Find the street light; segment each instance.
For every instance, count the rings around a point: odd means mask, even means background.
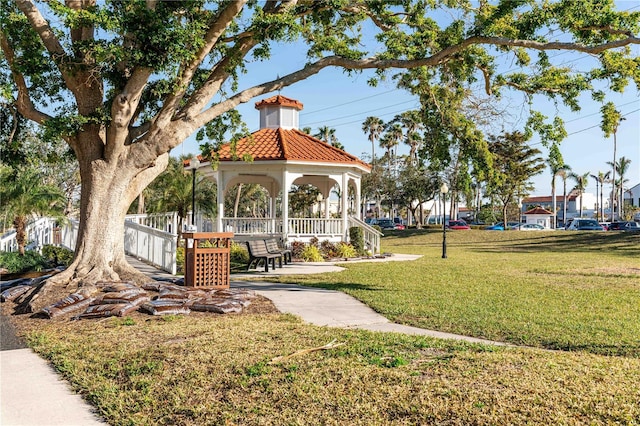
[[[447,258],[446,247],[446,195],[449,189],[446,183],[443,183],[441,186],[440,191],[442,195],[443,203],[443,233],[442,254],[442,258]]]
[[[195,203],[196,181],[196,171],[200,164],[199,160],[196,155],[190,160],[190,164],[192,171],[192,218],[191,222],[194,232],[195,230],[195,216],[196,210]]]
[[[519,212],[518,221],[520,225],[523,221],[523,216],[522,212],[523,204],[521,199],[520,198],[518,204]]]

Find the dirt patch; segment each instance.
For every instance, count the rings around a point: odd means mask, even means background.
[[[601,267],[599,268],[594,268],[590,271],[600,274],[611,275],[636,275],[640,276],[640,268],[628,267]]]

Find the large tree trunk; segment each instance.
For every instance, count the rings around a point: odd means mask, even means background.
[[[59,299],[63,296],[83,288],[89,291],[95,291],[95,283],[102,281],[130,281],[142,283],[150,279],[127,263],[124,251],[124,220],[129,206],[146,186],[166,168],[168,155],[164,153],[152,167],[137,169],[132,162],[128,164],[110,164],[102,160],[90,161],[79,159],[83,185],[80,210],[80,223],[73,262],[66,270],[52,277],[42,286],[36,289],[19,309],[23,312],[35,312]]]

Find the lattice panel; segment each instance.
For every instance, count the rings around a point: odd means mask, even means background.
[[[195,260],[195,266],[194,287],[223,288],[229,288],[229,283],[230,279],[229,275],[230,267],[230,254],[228,249],[218,249],[209,248],[205,249],[197,249]]]
[[[230,253],[231,239],[234,233],[185,233],[184,237],[192,243],[187,245],[185,252],[185,285],[191,287],[221,289],[229,288],[230,282]]]

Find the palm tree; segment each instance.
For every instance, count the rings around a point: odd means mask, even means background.
[[[418,132],[423,126],[420,119],[420,111],[412,110],[410,111],[406,111],[395,117],[394,121],[399,121],[404,129],[406,130],[406,137],[405,142],[410,148],[409,161],[417,163],[417,152],[422,140],[420,133]]]
[[[403,138],[403,129],[400,124],[396,123],[387,130],[387,134],[389,135],[389,139],[391,146],[391,152],[393,163],[395,166],[396,149],[400,142]]]
[[[561,177],[563,182],[563,224],[566,225],[567,221],[567,179],[571,170],[570,166],[565,164],[557,171],[556,175]]]
[[[624,157],[620,157],[619,161],[613,166],[614,170],[617,170],[620,178],[617,182],[616,188],[617,188],[616,196],[619,201],[618,206],[619,216],[621,219],[624,215],[624,183],[628,182],[628,180],[624,178],[629,169],[629,167],[631,160]],[[611,166],[613,165],[610,162],[607,163]]]
[[[553,218],[552,229],[557,227],[557,211],[556,188],[556,178],[560,170],[567,167],[564,163],[558,145],[554,142],[549,151],[549,157],[546,161],[550,169],[552,176],[551,186],[552,192],[552,204]]]
[[[417,166],[418,162],[418,149],[423,140],[421,135],[417,132],[413,132],[408,134],[407,135],[405,141],[410,147],[410,150],[408,158],[408,163]]]
[[[598,221],[604,220],[603,199],[604,183],[608,181],[609,176],[610,172],[602,173],[604,172],[599,171],[597,175],[590,175],[596,182],[596,200],[600,199],[599,200],[599,208],[596,212],[596,217]],[[600,190],[598,199],[598,189]]]
[[[382,133],[384,129],[384,123],[381,119],[376,117],[371,116],[366,118],[362,125],[362,129],[365,134],[368,134],[368,138],[371,143],[372,149],[372,165],[375,165],[375,143],[378,139]]]
[[[177,232],[179,241],[181,239],[184,222],[187,218],[189,212],[192,208],[193,196],[193,177],[192,173],[185,173],[183,164],[183,160],[190,159],[193,155],[184,155],[177,159],[170,156],[167,168],[149,187],[150,191],[148,195],[147,210],[152,213],[177,212],[178,218],[178,227]],[[216,192],[213,183],[207,179],[198,179],[198,174],[196,173],[196,184],[197,190],[195,196],[196,204],[199,208],[206,204],[211,204],[211,200],[215,200],[215,196]],[[207,206],[206,210],[210,211],[212,206]]]
[[[342,144],[338,140],[336,134],[336,130],[327,126],[322,126],[318,128],[318,133],[314,134],[313,136],[325,142],[326,143],[336,147],[340,149],[344,148]]]
[[[576,184],[574,188],[578,193],[580,198],[580,217],[582,217],[583,211],[583,198],[582,196],[587,186],[589,176],[590,172],[580,175],[572,172],[568,176],[575,180]]]
[[[612,179],[611,177],[612,184],[611,203],[612,215],[611,220],[615,221],[615,204],[614,200],[616,196],[616,154],[617,144],[616,135],[620,122],[625,120],[619,111],[615,109],[615,105],[610,102],[602,106],[601,110],[603,118],[601,123],[601,127],[606,137],[613,135],[613,161],[609,163],[612,167]]]
[[[35,169],[29,168],[18,171],[17,175],[12,175],[10,168],[1,168],[0,173],[0,198],[2,202],[0,209],[3,213],[13,218],[13,225],[16,231],[16,238],[19,254],[24,256],[27,239],[26,229],[30,216],[39,215],[45,215],[62,216],[66,201],[63,191],[57,187],[43,183],[43,176]]]

